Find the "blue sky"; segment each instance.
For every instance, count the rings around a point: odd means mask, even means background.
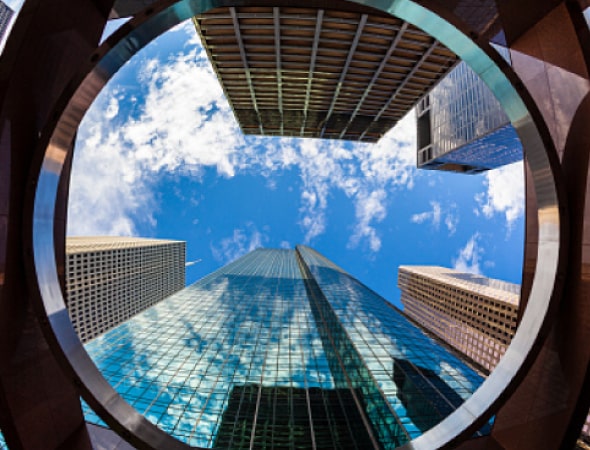
[[[187,283],[191,283],[213,270],[259,246],[292,248],[297,243],[309,244],[399,307],[397,267],[404,264],[441,265],[519,283],[522,265],[524,192],[521,163],[473,176],[415,170],[415,117],[413,111],[376,144],[355,144],[348,142],[242,136],[191,23],[182,24],[156,40],[129,62],[112,79],[88,112],[78,134],[70,195],[68,235],[129,235],[186,240],[188,261],[200,261],[187,267]]]

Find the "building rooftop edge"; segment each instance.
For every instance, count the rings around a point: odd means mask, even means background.
[[[451,285],[464,290],[476,291],[480,294],[508,303],[518,306],[520,299],[520,290],[521,286],[518,284],[477,274],[473,274],[468,272],[462,272],[455,269],[440,266],[400,265],[397,272],[404,271],[412,273]],[[473,279],[465,279],[453,277],[452,274],[461,275],[468,275],[482,279],[490,280],[495,285],[486,285],[479,283]]]
[[[136,237],[114,236],[68,236],[66,239],[66,253],[70,254],[82,252],[110,250],[158,245],[179,244],[186,244],[187,241],[164,239]]]

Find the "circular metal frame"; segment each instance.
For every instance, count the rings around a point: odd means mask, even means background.
[[[78,126],[89,106],[107,82],[127,60],[154,38],[180,22],[209,9],[234,3],[229,1],[163,0],[139,14],[110,37],[91,57],[87,67],[70,84],[54,114],[54,119],[44,131],[36,156],[38,162],[31,176],[30,188],[27,196],[25,241],[30,243],[27,253],[37,311],[49,342],[61,365],[79,387],[83,397],[109,426],[132,444],[141,448],[190,448],[153,425],[130,406],[106,381],[86,352],[71,324],[59,283],[54,252],[54,227],[57,191],[66,155],[71,151]],[[402,447],[406,450],[447,448],[470,436],[486,422],[523,378],[535,357],[548,328],[548,319],[560,296],[565,270],[565,211],[557,157],[545,124],[530,97],[509,67],[486,42],[474,42],[463,25],[449,22],[454,19],[432,6],[426,7],[410,0],[354,0],[401,18],[423,29],[455,52],[484,80],[499,100],[520,137],[532,173],[538,206],[539,237],[538,256],[530,299],[517,333],[501,362],[478,390],[453,413],[432,429]]]

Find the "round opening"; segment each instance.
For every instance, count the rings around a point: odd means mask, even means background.
[[[72,330],[66,325],[67,315],[57,285],[52,252],[47,250],[52,245],[53,209],[58,178],[55,169],[60,153],[69,150],[62,145],[64,140],[57,140],[58,131],[54,134],[48,149],[41,173],[38,192],[35,202],[35,221],[34,237],[35,263],[39,273],[41,293],[51,325],[56,333],[57,341],[63,343],[71,338]],[[395,12],[398,16],[422,26],[432,34],[437,28],[439,34],[453,33],[448,45],[460,54],[457,48],[466,55],[466,60],[489,82],[491,76],[496,83],[495,92],[504,105],[510,104],[506,111],[522,137],[526,149],[538,153],[540,167],[532,170],[545,169],[549,164],[535,128],[519,98],[506,79],[489,58],[462,35],[448,24],[409,3]],[[164,445],[171,438],[153,429],[150,424],[113,392],[84,352],[80,353],[79,343],[64,350],[76,377],[80,377],[87,400],[100,415],[117,431],[128,430],[132,435],[132,442],[153,447]],[[475,395],[476,400],[470,399],[451,416],[431,431],[414,441],[412,445],[424,445],[417,448],[434,448],[456,437],[457,430],[461,430],[464,434],[472,432],[484,422],[494,403],[517,372],[521,361],[517,358],[504,365],[511,367],[502,372],[502,376],[492,376]],[[151,36],[138,35],[142,19],[137,19],[127,30],[129,34],[121,39],[118,44],[112,43],[113,49],[98,63],[95,73],[111,75],[133,53],[148,41]],[[173,8],[156,13],[149,25],[151,33],[155,35],[167,28],[170,24]],[[541,308],[546,308],[550,297],[554,275],[543,281],[549,284],[533,289],[532,305],[536,295]],[[557,243],[552,239],[556,236],[554,229],[551,237],[553,253],[546,255],[550,261],[544,268],[551,276],[557,269]],[[67,107],[58,126],[59,131],[64,131],[60,126],[73,119],[78,122],[81,118],[81,111]],[[101,86],[86,84],[81,85],[78,95],[90,94],[87,98],[94,98]],[[530,314],[522,320],[529,330],[539,329],[542,323],[540,317],[532,318]],[[533,343],[517,337],[521,348],[530,349]],[[420,20],[418,13],[430,17],[429,25]],[[191,10],[186,12],[187,17],[200,11]],[[554,195],[554,211],[558,201]],[[73,137],[70,130],[70,142]]]

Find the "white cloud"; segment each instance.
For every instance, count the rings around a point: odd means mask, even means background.
[[[233,156],[242,139],[214,74],[206,62],[206,57],[200,49],[193,49],[187,53],[178,55],[165,64],[153,60],[145,61],[139,73],[146,86],[145,102],[136,117],[119,119],[118,89],[106,89],[97,100],[80,127],[72,173],[72,188],[70,192],[68,235],[93,234],[131,235],[136,233],[136,219],[153,223],[153,212],[157,207],[152,188],[157,175],[164,172],[179,172],[198,176],[203,166],[214,166],[222,176],[232,176],[234,172]],[[137,219],[140,207],[146,218]],[[204,120],[208,113],[211,119]]]
[[[457,231],[457,227],[459,222],[459,218],[457,214],[453,212],[448,212],[445,217],[444,222],[446,226],[449,233],[449,236],[452,236]]]
[[[282,242],[281,240],[279,247],[285,249],[291,249],[291,245],[288,241],[284,240]]]
[[[112,96],[109,101],[109,103],[105,111],[104,115],[105,119],[110,120],[117,116],[119,109],[119,104],[117,98],[114,96]]]
[[[480,237],[479,233],[474,233],[463,248],[459,250],[459,253],[457,258],[453,260],[453,268],[458,271],[465,273],[481,274],[480,266],[479,265],[481,256],[484,250],[480,247],[479,242]]]
[[[508,229],[510,229],[518,218],[522,217],[524,213],[525,198],[523,165],[522,161],[496,169],[488,171],[485,178],[486,191],[476,195],[475,198],[479,206],[479,212],[489,219],[496,214],[504,214]]]
[[[189,267],[197,264],[203,261],[201,260],[203,259],[197,259],[197,260],[185,262],[185,267]]]
[[[354,204],[356,220],[349,245],[356,246],[365,241],[372,252],[379,251],[381,241],[374,226],[385,218],[389,195],[397,188],[412,188],[415,174],[415,118],[411,112],[376,144],[354,144],[344,141],[307,139],[244,137],[239,129],[205,53],[196,43],[198,39],[181,25],[175,32],[183,32],[191,37],[184,50],[163,62],[152,58],[141,62],[137,75],[145,95],[134,92],[125,94],[122,87],[106,89],[97,100],[79,132],[72,178],[72,193],[70,199],[69,234],[135,234],[138,219],[153,224],[153,213],[158,207],[153,190],[156,182],[162,174],[171,173],[199,178],[205,167],[215,167],[219,176],[232,177],[237,173],[258,173],[268,178],[267,186],[273,187],[273,175],[285,169],[297,169],[301,178],[299,224],[304,234],[304,243],[308,243],[326,231],[330,194],[335,190],[341,190]],[[135,103],[131,117],[121,110],[143,96],[145,101]]]
[[[381,246],[381,240],[373,224],[382,221],[386,216],[387,194],[400,187],[412,188],[415,171],[415,124],[413,114],[408,114],[396,127],[388,133],[376,144],[352,144],[340,141],[328,141],[308,140],[302,147],[301,158],[297,163],[301,170],[305,188],[302,194],[302,226],[307,229],[305,242],[308,243],[326,229],[326,211],[330,189],[339,189],[354,203],[356,220],[348,245],[353,249],[365,239],[371,252],[378,252]]]
[[[436,231],[440,228],[441,220],[443,221],[450,235],[452,235],[456,232],[459,221],[456,204],[452,204],[447,208],[442,208],[440,202],[434,201],[430,201],[431,210],[420,213],[413,214],[410,219],[411,222],[418,224],[429,222]]]
[[[362,192],[357,195],[356,199],[355,214],[357,219],[357,223],[354,229],[354,232],[349,241],[349,247],[356,247],[362,238],[367,238],[369,247],[372,252],[378,252],[381,247],[381,240],[375,228],[371,225],[373,221],[381,222],[386,216],[386,209],[384,203],[386,196],[386,192],[381,189],[370,193]]]
[[[412,215],[410,220],[414,223],[421,224],[427,221],[431,222],[432,226],[436,229],[438,229],[440,224],[442,211],[440,203],[435,201],[431,201],[430,203],[432,210]]]
[[[68,218],[68,235],[132,235],[136,233],[134,213],[141,208],[149,217],[149,212],[155,209],[154,199],[146,184],[146,180],[137,179],[137,169],[130,164],[125,154],[118,151],[116,137],[112,134],[102,137],[91,130],[91,135],[84,140],[85,150],[81,157],[75,155],[70,192]]]
[[[248,229],[234,229],[232,236],[223,239],[216,245],[211,244],[211,250],[214,258],[218,261],[224,264],[231,262],[251,251],[261,247],[268,241],[268,236],[259,232],[252,224],[249,224]]]

